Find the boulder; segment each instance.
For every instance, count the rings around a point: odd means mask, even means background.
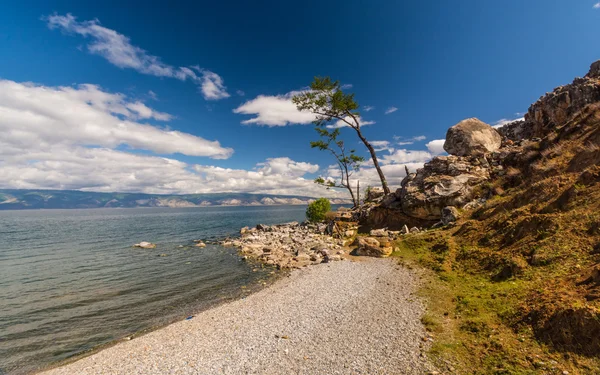
[[[134,247],[137,247],[147,249],[151,249],[156,248],[156,244],[154,244],[149,242],[143,241],[139,243],[134,245]]]
[[[446,135],[446,140],[443,147],[449,154],[459,156],[467,156],[478,155],[493,152],[497,150],[501,147],[502,139],[501,135],[493,128],[489,125],[475,118],[470,118],[462,121],[450,128]]]
[[[441,220],[444,225],[449,225],[449,224],[457,221],[460,215],[458,209],[455,207],[449,206],[443,208],[441,213],[442,215]]]
[[[358,246],[355,251],[355,255],[361,256],[380,257],[387,257],[392,253],[391,248],[384,248],[380,247],[379,241],[373,238],[367,237],[358,238]]]

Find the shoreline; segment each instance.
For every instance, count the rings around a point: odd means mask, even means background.
[[[431,368],[422,355],[424,339],[428,337],[420,321],[424,309],[423,305],[413,294],[418,284],[418,274],[398,265],[392,260],[365,258],[358,261],[351,259],[343,262],[325,263],[290,272],[287,277],[279,277],[270,285],[244,298],[223,303],[198,313],[193,319],[180,321],[127,340],[121,340],[110,346],[76,359],[36,372],[47,375],[82,374],[152,374],[175,373],[180,374],[245,373],[363,373],[391,373],[423,374]]]
[[[50,363],[31,372],[23,373],[33,375],[45,373],[74,363],[89,357],[125,342],[145,336],[154,332],[159,331],[179,322],[185,321],[187,317],[183,316],[169,320],[161,324],[155,325],[110,341],[76,354],[71,357]],[[252,284],[246,285],[244,289],[236,294],[232,294],[217,301],[214,301],[207,304],[200,304],[196,307],[190,310],[190,316],[195,316],[205,312],[236,301],[244,299],[251,295],[271,287],[281,279],[289,275],[289,270],[279,270],[264,264],[258,261],[252,261],[249,263],[255,267],[272,268],[273,274],[263,281],[259,280]]]

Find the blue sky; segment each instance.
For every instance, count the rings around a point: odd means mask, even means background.
[[[3,5],[0,22],[0,188],[39,188],[176,193],[233,191],[329,195],[311,182],[315,176],[336,176],[328,156],[308,146],[316,137],[308,116],[289,108],[289,94],[307,86],[314,76],[330,76],[350,86],[362,108],[363,120],[374,123],[363,128],[366,136],[377,144],[389,180],[397,186],[407,165],[413,170],[440,151],[429,142],[443,138],[447,129],[464,118],[477,117],[490,124],[519,117],[542,94],[585,74],[590,64],[600,58],[596,40],[600,30],[600,5],[595,1],[539,0],[467,1],[396,1],[212,2],[128,2],[32,1]],[[377,181],[368,164],[358,176],[363,186]],[[348,128],[344,129],[345,139],[367,154]]]

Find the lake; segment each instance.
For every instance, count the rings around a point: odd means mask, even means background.
[[[242,261],[235,250],[211,244],[204,248],[194,247],[193,239],[209,241],[237,235],[241,227],[303,220],[306,206],[264,206],[258,207],[158,208],[0,211],[0,374],[25,374],[128,336],[182,319],[214,304],[243,296],[272,279],[273,269]],[[132,248],[132,244],[147,241],[158,244],[155,249]]]

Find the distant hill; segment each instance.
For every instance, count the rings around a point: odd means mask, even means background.
[[[103,208],[167,207],[196,207],[219,206],[256,206],[279,205],[307,205],[313,198],[298,196],[239,193],[190,194],[182,195],[168,195],[133,193],[107,193],[61,190],[38,190],[0,189],[0,210],[41,209]],[[344,204],[350,201],[342,199],[331,199],[332,204]]]

